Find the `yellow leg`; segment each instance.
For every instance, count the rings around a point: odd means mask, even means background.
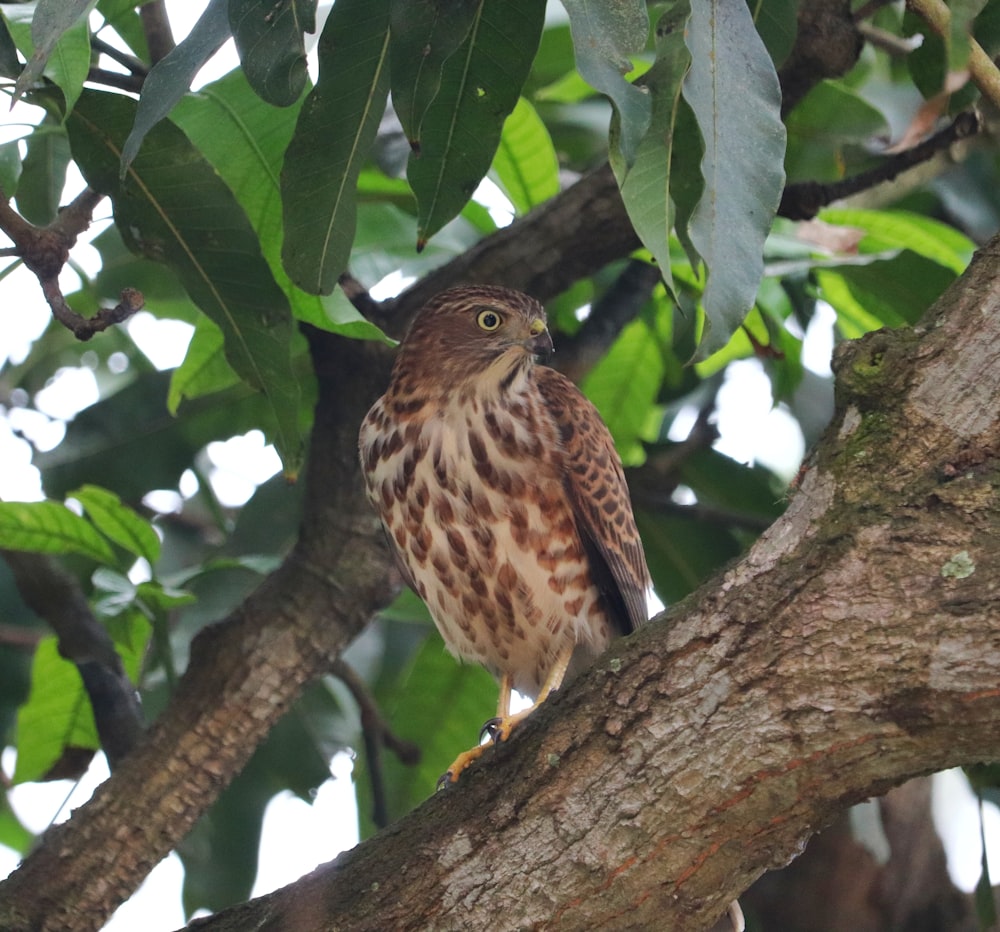
[[[510,705],[512,686],[512,678],[506,674],[501,678],[497,717],[486,723],[482,733],[488,733],[495,744],[508,740],[515,726],[526,718],[555,691],[560,687],[567,671],[573,652],[573,646],[569,645],[557,658],[548,674],[540,692],[532,706],[512,715],[510,713]],[[488,745],[480,744],[459,755],[438,782],[438,788],[457,782],[462,772],[474,761],[478,759]]]

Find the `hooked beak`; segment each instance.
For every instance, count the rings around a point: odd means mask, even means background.
[[[554,351],[553,341],[544,320],[537,317],[530,326],[530,336],[523,344],[528,351],[534,356],[546,359],[552,355]]]

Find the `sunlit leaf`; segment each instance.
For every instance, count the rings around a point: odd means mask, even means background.
[[[559,185],[557,156],[547,129],[532,105],[521,97],[514,110],[504,124],[498,148],[492,164],[500,185],[519,213],[524,213],[558,193]]]
[[[390,0],[390,64],[393,106],[411,146],[420,148],[420,129],[424,115],[440,88],[442,67],[446,59],[457,50],[468,34],[481,3],[467,0]]]
[[[27,64],[17,80],[14,91],[15,101],[25,93],[44,73],[52,78],[63,91],[68,108],[72,108],[80,92],[89,67],[90,47],[87,23],[80,21],[97,0],[38,0],[30,26],[31,49]],[[22,51],[28,52],[16,31],[11,30]]]
[[[80,674],[75,665],[59,656],[57,638],[45,637],[37,644],[32,665],[32,685],[28,700],[20,709],[17,720],[18,752],[13,779],[14,784],[40,780],[68,747],[96,749],[100,746],[92,711]]]
[[[302,94],[308,78],[304,34],[314,32],[316,27],[316,0],[229,0],[229,19],[244,74],[256,93],[273,106],[284,107],[293,104]]]
[[[106,489],[92,485],[85,485],[71,492],[69,496],[82,504],[89,518],[100,531],[113,541],[136,555],[145,559],[152,565],[159,559],[160,541],[152,526],[129,507],[123,504],[118,496]]]
[[[104,563],[115,564],[114,554],[107,542],[90,523],[59,502],[51,501],[32,502],[0,502],[0,547],[15,550],[57,554],[78,553]]]
[[[763,246],[784,186],[783,160],[786,135],[780,117],[781,94],[774,67],[758,35],[745,4],[719,0],[693,4],[685,41],[692,55],[692,65],[684,84],[684,95],[696,115],[705,146],[702,168],[706,186],[689,228],[691,240],[707,266],[707,281],[703,298],[707,324],[700,351],[705,356],[724,345],[752,305],[763,271]]]
[[[121,149],[121,171],[123,178],[127,169],[133,162],[150,130],[165,117],[189,89],[192,81],[205,62],[214,55],[230,35],[229,18],[227,12],[227,0],[210,0],[209,4],[186,38],[152,68],[144,81],[133,125]]]
[[[298,386],[291,364],[292,321],[287,299],[273,279],[248,219],[225,184],[177,127],[162,121],[149,134],[150,145],[137,156],[123,180],[118,177],[120,146],[134,119],[135,105],[123,97],[87,91],[81,98],[68,123],[74,154],[90,186],[111,196],[115,206],[115,221],[126,243],[136,252],[168,263],[199,307],[223,330],[227,360],[246,383],[264,392],[274,417],[269,426],[288,472],[296,472],[301,452],[298,413]]]
[[[591,86],[608,96],[614,104],[620,123],[620,148],[626,164],[632,164],[650,121],[651,105],[649,96],[626,79],[625,75],[632,70],[631,55],[641,52],[646,46],[649,24],[645,0],[629,0],[617,3],[594,3],[587,0],[564,0],[564,5],[569,15],[578,71]]]
[[[238,381],[238,377],[226,360],[224,350],[224,339],[221,331],[209,318],[202,317],[197,323],[182,364],[173,370],[167,402],[170,413],[176,414],[181,403],[185,398],[192,399],[231,387]]]
[[[537,47],[544,17],[544,5],[530,0],[483,0],[465,42],[445,63],[440,89],[427,111],[422,125],[420,152],[411,154],[406,175],[418,200],[418,248],[460,212],[488,170],[496,151],[505,117],[514,110]]]

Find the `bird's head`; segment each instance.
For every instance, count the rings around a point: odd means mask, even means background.
[[[520,292],[495,286],[472,286],[445,291],[429,301],[417,315],[401,347],[396,368],[397,376],[412,375],[452,389],[473,381],[484,385],[497,384],[519,369],[528,370],[536,357],[546,357],[554,350],[544,310],[536,300]]]

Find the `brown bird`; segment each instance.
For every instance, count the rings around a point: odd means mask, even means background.
[[[480,286],[455,289],[436,296],[419,312],[399,351],[388,390],[369,411],[360,430],[359,447],[368,494],[384,524],[407,581],[424,600],[450,652],[483,665],[501,682],[497,718],[486,724],[495,741],[506,740],[515,724],[532,710],[510,715],[511,689],[540,703],[561,684],[568,669],[604,650],[614,636],[629,633],[648,619],[646,596],[650,580],[619,457],[599,413],[570,380],[535,360],[553,350],[543,307],[529,296],[505,288]],[[441,780],[453,780],[482,752],[480,746],[460,756]]]

